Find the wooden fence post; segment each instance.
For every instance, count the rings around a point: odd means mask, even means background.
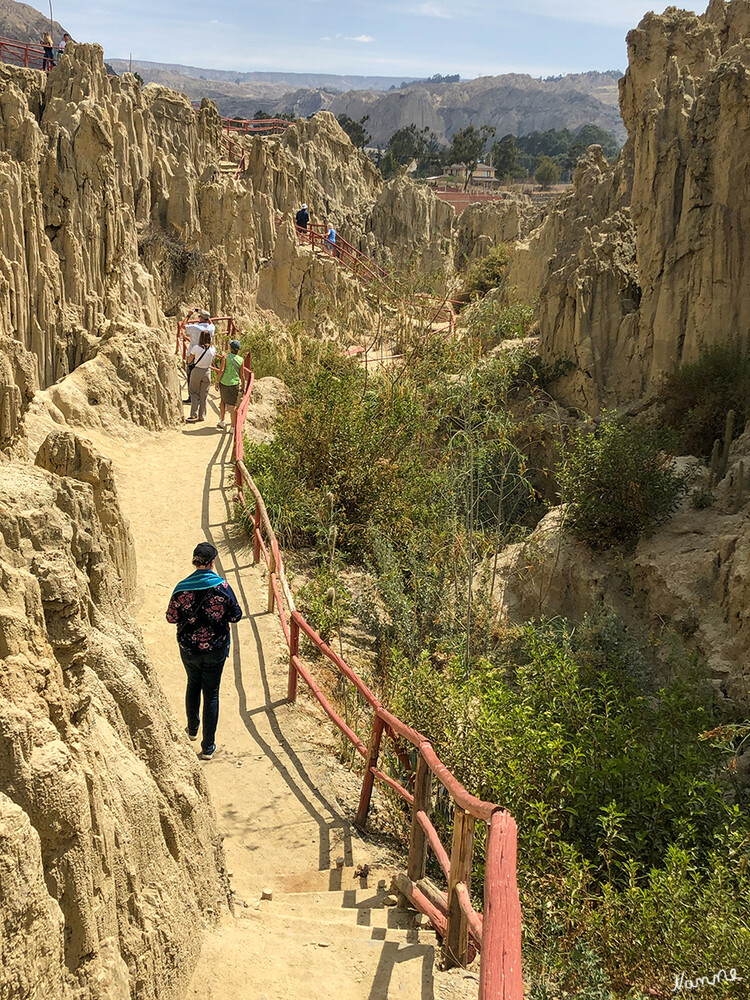
[[[276,560],[274,551],[272,546],[269,554],[268,577],[268,590],[267,611],[270,613],[274,611],[275,605],[275,598],[273,586],[273,581],[276,570]]]
[[[455,888],[458,883],[464,883],[470,888],[471,867],[473,852],[475,819],[471,814],[456,806],[454,810],[454,822],[450,869],[448,884],[448,907],[446,936],[444,942],[444,963],[447,968],[466,965],[468,957],[468,923],[459,903]]]
[[[504,1000],[523,1000],[523,985],[521,955],[521,914],[516,875],[517,849],[517,829],[515,821],[509,813],[498,809],[491,818],[486,848],[486,867],[484,892],[483,955],[480,971],[480,997],[497,998]]]
[[[424,877],[426,872],[427,849],[428,845],[426,835],[417,818],[417,813],[422,810],[429,815],[431,804],[432,774],[420,751],[418,756],[414,789],[414,798],[412,813],[411,831],[407,875],[414,882]]]
[[[374,775],[371,769],[377,766],[380,746],[384,725],[383,720],[376,714],[374,715],[369,746],[359,804],[354,823],[358,828],[364,828],[369,810],[374,782]]]
[[[253,535],[254,539],[253,562],[257,564],[260,558],[261,547],[260,540],[260,530],[261,520],[260,505],[256,499],[254,521],[254,531]]]
[[[299,636],[300,630],[296,619],[292,617],[290,623],[289,658],[288,692],[287,697],[289,702],[295,703],[297,692],[298,674],[293,658],[299,655]]]

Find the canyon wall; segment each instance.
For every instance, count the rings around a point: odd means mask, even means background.
[[[52,1000],[155,1000],[182,996],[200,948],[201,929],[226,905],[227,889],[221,847],[199,765],[169,711],[126,605],[134,585],[134,559],[130,534],[120,511],[110,463],[87,442],[68,430],[57,430],[44,441],[35,463],[5,462],[0,480],[0,952],[0,996],[7,997],[43,996]]]
[[[316,221],[332,221],[347,238],[386,255],[389,237],[434,249],[433,221],[449,232],[452,212],[422,197],[424,211],[412,238],[404,227],[373,237],[369,218],[384,189],[379,174],[328,113],[274,138],[248,138],[243,176],[225,171],[220,118],[208,101],[196,112],[183,97],[154,85],[142,89],[133,76],[108,79],[98,46],[72,45],[51,74],[0,66],[0,632],[0,996],[77,1000],[171,1000],[184,994],[206,928],[226,906],[228,889],[217,826],[197,762],[167,707],[128,607],[137,579],[132,537],[120,510],[112,465],[81,433],[81,429],[131,436],[133,424],[154,431],[177,423],[181,415],[172,337],[175,313],[201,300],[215,313],[252,317],[259,310],[320,330],[342,313],[358,337],[373,324],[360,285],[330,258],[298,243],[290,215],[306,200]]]
[[[736,336],[748,339],[750,326],[750,292],[745,279],[750,202],[747,197],[747,175],[750,168],[750,9],[748,0],[713,0],[702,17],[670,7],[663,15],[648,14],[628,37],[629,66],[621,85],[621,110],[629,137],[618,162],[609,168],[593,153],[576,172],[575,188],[520,247],[508,279],[516,298],[539,302],[541,351],[546,361],[568,359],[577,369],[556,386],[556,394],[568,403],[591,410],[635,399],[657,383],[662,373],[697,357],[700,343],[712,344]]]

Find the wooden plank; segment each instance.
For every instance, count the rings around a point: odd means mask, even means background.
[[[400,873],[393,876],[392,883],[405,897],[410,900],[414,907],[429,918],[435,931],[443,938],[446,933],[446,918],[418,886],[406,875]]]
[[[419,813],[421,812],[428,816],[431,808],[432,792],[432,774],[421,752],[418,757],[414,790],[414,799],[412,811],[410,843],[408,861],[407,874],[414,882],[426,875],[426,865],[428,841],[425,831],[419,821]]]
[[[483,956],[480,972],[480,1000],[523,1000],[523,986],[521,956],[521,912],[516,877],[517,833],[515,821],[509,813],[498,809],[491,819],[486,852],[487,856],[484,891]]]
[[[296,703],[298,674],[294,660],[299,655],[299,627],[293,618],[290,625],[289,654],[290,652],[289,661],[288,686],[287,697],[290,703]]]
[[[365,827],[370,804],[375,777],[374,771],[377,767],[384,723],[378,716],[374,715],[371,733],[366,760],[366,765],[358,808],[354,823],[358,827],[362,829]],[[297,624],[297,636],[300,628]]]
[[[456,893],[456,886],[463,882],[467,889],[470,888],[471,866],[473,854],[475,818],[469,812],[456,806],[454,810],[454,821],[452,846],[448,884],[448,914],[446,938],[444,944],[444,963],[447,968],[466,965],[468,959],[469,925]]]

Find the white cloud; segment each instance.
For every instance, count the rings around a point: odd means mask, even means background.
[[[345,36],[344,40],[348,41],[352,41],[360,43],[370,43],[375,41],[374,37],[363,34],[356,36]]]
[[[319,39],[324,42],[329,42],[331,41],[331,37],[329,36],[323,36]]]
[[[410,9],[409,13],[430,17],[442,19],[453,19],[453,14],[444,8],[428,1],[424,2]]]

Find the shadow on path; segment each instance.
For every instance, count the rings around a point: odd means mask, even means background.
[[[242,655],[235,625],[233,626],[232,659],[235,684],[240,703],[240,716],[253,741],[271,762],[292,793],[319,828],[319,870],[329,869],[331,862],[331,830],[339,830],[343,836],[343,851],[346,866],[353,863],[350,824],[336,807],[322,795],[285,737],[275,710],[286,703],[286,699],[272,700],[265,656],[257,623],[267,612],[251,614],[241,572],[250,567],[237,556],[247,558],[246,552],[236,550],[236,539],[229,530],[233,515],[231,499],[235,492],[232,433],[222,433],[206,469],[201,522],[206,539],[218,548],[215,532],[221,532],[225,558],[217,557],[217,569],[231,584],[252,628],[260,678],[263,690],[263,704],[248,706],[242,669]],[[210,520],[213,493],[220,493],[224,507],[220,521]],[[254,720],[257,715],[265,715],[273,736],[273,743],[261,734]],[[332,876],[340,875],[340,871],[332,870]],[[213,475],[218,471],[218,483]]]

